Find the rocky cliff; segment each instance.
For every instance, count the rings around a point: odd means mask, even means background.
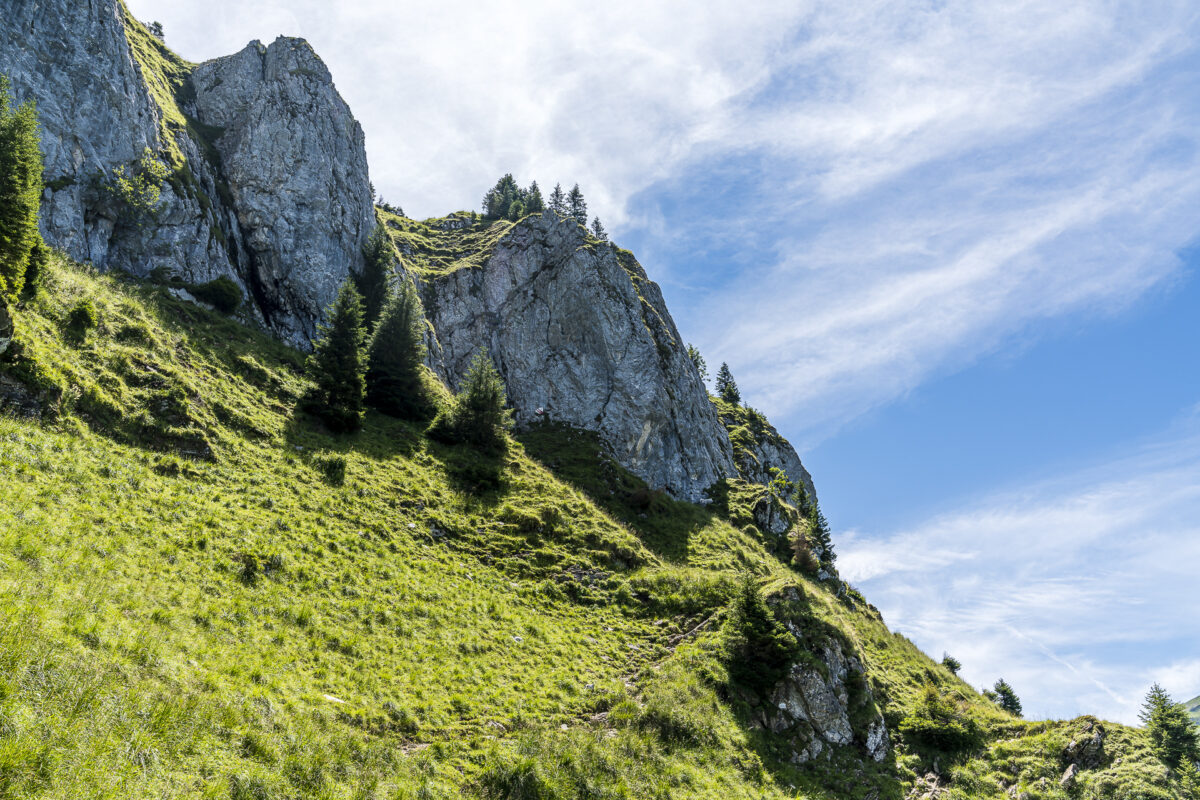
[[[736,474],[730,444],[696,370],[686,352],[660,292],[631,254],[589,237],[577,223],[550,213],[529,217],[511,228],[478,261],[434,274],[420,275],[427,314],[436,338],[431,353],[432,366],[453,386],[461,378],[474,352],[486,346],[504,378],[520,426],[552,420],[600,432],[619,462],[657,488],[666,488],[678,497],[695,501],[704,500],[704,490],[720,478]]]
[[[119,0],[88,2],[15,0],[0,19],[0,72],[9,76],[18,100],[36,100],[41,124],[46,184],[41,224],[46,241],[80,260],[145,276],[157,267],[194,283],[225,275],[241,285],[250,299],[246,312],[292,344],[305,345],[340,282],[360,260],[360,247],[374,222],[362,132],[333,86],[330,76],[306,42],[280,38],[268,48],[254,42],[240,54],[196,67],[176,57],[127,14]],[[147,156],[165,165],[169,174],[152,216],[128,207],[112,189],[118,170],[137,175]]]
[[[98,0],[79,6],[63,0],[17,0],[0,21],[0,72],[10,75],[18,99],[37,101],[45,156],[44,237],[76,259],[142,276],[157,272],[194,284],[228,276],[244,290],[243,314],[291,344],[306,348],[337,288],[361,262],[361,248],[375,221],[362,130],[336,90],[327,68],[306,41],[281,37],[268,46],[256,41],[234,55],[195,65],[182,60],[130,16],[119,0]],[[578,225],[549,214],[489,227],[481,241],[467,242],[460,262],[450,268],[413,271],[422,284],[434,336],[430,364],[453,387],[477,348],[487,346],[505,379],[520,425],[548,419],[599,432],[619,462],[648,482],[686,500],[704,501],[706,488],[725,476],[766,483],[775,465],[812,492],[811,480],[790,447],[772,430],[754,442],[753,455],[739,458],[684,348],[658,289],[630,253],[590,237]],[[160,198],[151,209],[135,207],[115,189],[119,175],[141,175],[150,161],[165,166]],[[454,233],[480,226],[461,215],[443,221]],[[6,321],[0,319],[0,348],[8,337]]]

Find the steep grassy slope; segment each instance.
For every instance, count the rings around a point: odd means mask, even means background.
[[[900,797],[928,772],[936,757],[905,741],[881,766],[846,752],[799,767],[784,763],[786,747],[750,723],[753,710],[729,685],[723,622],[742,575],[750,574],[768,593],[795,586],[807,614],[834,630],[862,658],[870,685],[894,732],[932,684],[963,719],[977,720],[985,743],[955,760],[939,759],[947,797],[1007,797],[1010,786],[1032,797],[1183,797],[1146,751],[1140,733],[1109,725],[1104,763],[1083,773],[1071,795],[1059,787],[1063,749],[1084,722],[1026,723],[1007,716],[918,651],[853,594],[814,584],[771,554],[756,528],[652,492],[608,459],[593,437],[558,427],[529,431],[497,465],[469,450],[430,443],[418,427],[372,414],[356,437],[334,437],[293,410],[305,386],[300,355],[245,327],[170,298],[164,289],[55,262],[44,291],[17,313],[21,352],[0,371],[0,617],[0,797],[407,798]],[[99,325],[92,331],[71,330],[70,311],[87,298],[95,303]],[[499,489],[481,489],[480,476],[499,470]]]
[[[1188,701],[1184,704],[1194,722],[1198,725],[1200,725],[1200,695]]]

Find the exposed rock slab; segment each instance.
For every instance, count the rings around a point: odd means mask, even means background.
[[[481,268],[466,268],[426,281],[423,290],[426,311],[437,337],[429,357],[433,368],[455,387],[478,348],[486,345],[505,381],[519,424],[530,425],[547,418],[600,433],[619,462],[653,486],[690,501],[704,500],[704,490],[721,478],[736,475],[730,443],[665,306],[660,291],[630,255],[610,245],[588,240],[580,226],[551,213],[526,218],[502,239]]]
[[[251,301],[246,308],[284,340],[305,347],[321,314],[348,273],[360,263],[360,248],[374,220],[362,131],[334,87],[328,71],[303,40],[281,38],[268,48],[254,42],[239,54],[198,67],[195,98],[180,107],[194,125],[185,132],[176,112],[177,132],[167,135],[163,117],[170,118],[147,85],[160,77],[145,74],[129,43],[124,12],[118,0],[94,0],[83,4],[60,0],[15,0],[0,17],[0,71],[11,78],[17,101],[37,101],[47,186],[40,223],[46,242],[102,269],[120,268],[144,277],[158,266],[192,283],[227,276],[242,286]],[[119,167],[131,172],[147,148],[154,154],[179,153],[153,219],[131,216],[104,189]],[[176,101],[193,95],[185,86]],[[200,129],[217,141],[201,141]]]
[[[880,762],[886,759],[890,745],[886,724],[878,710],[863,677],[864,670],[858,658],[833,639],[825,639],[812,655],[820,662],[801,661],[793,664],[788,673],[773,689],[765,700],[758,721],[763,727],[786,738],[792,745],[792,762],[799,764],[805,763],[837,747],[856,746],[872,760]],[[801,602],[799,593],[793,588],[788,588],[770,600],[781,622],[802,642],[813,638],[803,629],[807,621],[779,612],[787,605]],[[858,706],[871,710],[866,722],[855,727],[851,719],[863,719],[864,714],[854,712]],[[857,696],[852,696],[851,684],[858,687]]]
[[[222,131],[215,139],[250,263],[249,286],[268,324],[286,339],[301,345],[315,334],[315,324],[349,273],[361,265],[361,249],[374,224],[373,200],[369,182],[363,131],[334,87],[329,70],[305,40],[281,37],[267,47],[255,40],[239,53],[202,64],[192,74],[195,113],[204,124]]]

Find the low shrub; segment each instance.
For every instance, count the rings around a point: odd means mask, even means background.
[[[199,300],[213,306],[218,312],[228,315],[234,313],[239,307],[243,300],[243,294],[239,286],[232,280],[224,275],[203,284],[189,286],[190,293]]]
[[[98,312],[91,298],[80,300],[72,309],[67,320],[67,330],[74,337],[82,339],[92,330],[97,327],[99,320]]]

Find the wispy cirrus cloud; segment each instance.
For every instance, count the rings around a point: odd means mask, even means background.
[[[1194,419],[1135,453],[1062,478],[992,496],[909,529],[882,535],[850,532],[842,536],[840,564],[845,577],[860,586],[893,624],[933,655],[949,651],[964,662],[963,676],[979,687],[1003,676],[1023,694],[1029,715],[1064,717],[1090,712],[1132,723],[1145,692],[1156,679],[1183,701],[1200,691],[1200,595],[1193,591],[1195,565],[1200,555],[1200,427]]]

